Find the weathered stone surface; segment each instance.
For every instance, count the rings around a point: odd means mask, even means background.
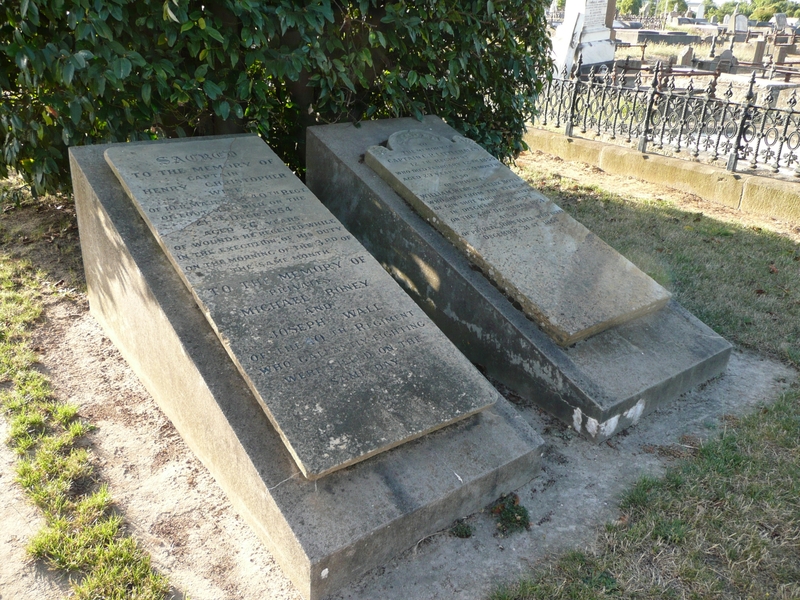
[[[566,346],[611,327],[662,308],[668,301],[670,294],[626,259],[471,140],[458,136],[451,140],[428,131],[409,130],[392,133],[386,146],[373,146],[366,151],[365,162],[377,172],[430,223],[458,248],[498,286],[521,305],[523,311],[546,330],[557,343]]]
[[[114,145],[106,150],[105,156],[199,305],[306,476],[312,480],[468,416],[496,402],[496,392],[360,245],[257,136],[202,138],[171,144]]]
[[[480,509],[499,496],[529,482],[538,472],[542,441],[504,399],[474,416],[315,481],[303,478],[293,459],[188,290],[103,159],[104,146],[71,147],[70,158],[91,313],[98,321],[187,443],[219,483],[243,518],[257,533],[306,599],[315,600],[327,595],[461,517]]]
[[[316,194],[397,280],[469,359],[530,403],[537,405],[571,425],[583,435],[598,442],[640,420],[645,414],[724,371],[731,351],[730,344],[671,300],[664,309],[602,332],[569,348],[559,347],[469,263],[465,256],[409,207],[362,159],[365,149],[388,139],[394,132],[410,129],[426,130],[451,139],[456,132],[433,115],[420,122],[410,119],[363,122],[359,127],[343,124],[308,128],[307,183]]]

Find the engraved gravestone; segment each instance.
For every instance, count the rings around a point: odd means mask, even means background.
[[[387,147],[373,146],[366,151],[365,161],[423,216],[509,296],[559,344],[566,346],[613,326],[658,310],[667,303],[671,294],[549,200],[529,187],[526,182],[472,141],[458,136],[451,140],[432,133],[418,130],[395,132],[388,140]]]
[[[693,48],[690,46],[686,46],[679,51],[677,59],[677,64],[680,66],[692,66],[692,62],[694,57]]]
[[[598,29],[606,27],[607,0],[588,0],[585,2],[584,23],[584,28],[588,30],[591,29]]]
[[[461,419],[494,404],[496,393],[381,267],[259,138],[250,135],[230,138],[206,138],[164,145],[114,146],[106,151],[105,157],[212,326],[304,474],[311,480]]]
[[[787,15],[784,13],[777,13],[774,15],[775,21],[775,27],[776,31],[781,32],[786,29],[787,25]]]
[[[736,14],[734,21],[734,31],[738,33],[743,33],[748,31],[749,25],[749,21],[747,16],[743,14]]]

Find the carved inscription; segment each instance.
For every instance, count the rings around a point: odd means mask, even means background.
[[[390,137],[387,147],[377,146],[368,149],[364,159],[426,219],[460,249],[499,287],[520,304],[527,315],[538,323],[560,344],[568,345],[611,326],[658,309],[668,301],[669,293],[595,236],[472,141],[458,137],[454,141],[424,131],[397,132]]]
[[[584,29],[602,28],[606,27],[607,0],[586,0],[585,16],[584,21]]]
[[[420,374],[420,355],[436,363],[437,344],[448,343],[413,302],[405,296],[380,266],[271,151],[257,137],[238,137],[169,144],[111,147],[106,156],[243,374],[307,476],[315,477],[480,410],[494,402],[490,394],[477,397],[424,398],[425,414],[393,415],[395,430],[373,432],[374,425],[386,420],[384,403],[394,412],[410,382]]]

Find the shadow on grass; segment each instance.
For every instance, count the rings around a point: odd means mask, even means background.
[[[525,168],[524,175],[534,186],[670,291],[679,303],[731,342],[800,366],[800,246],[791,240],[769,231],[734,224],[711,218],[699,212],[681,210],[669,201],[629,198],[554,175],[548,176]]]

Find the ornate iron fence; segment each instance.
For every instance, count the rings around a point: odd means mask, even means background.
[[[587,76],[580,76],[580,62],[570,78],[566,72],[551,81],[537,100],[538,113],[534,122],[563,129],[566,136],[590,133],[637,145],[640,151],[691,157],[714,163],[724,162],[728,170],[766,170],[800,177],[800,111],[796,110],[798,102],[797,92],[793,91],[784,108],[776,108],[772,91],[758,105],[754,103],[755,71],[751,76],[744,103],[734,102],[732,84],[728,85],[721,97],[716,96],[717,78],[713,77],[705,87],[696,89],[691,78],[685,88],[677,88],[674,78],[657,66],[649,83],[644,85],[641,70],[632,77],[617,72],[616,68],[597,71],[593,68]]]

